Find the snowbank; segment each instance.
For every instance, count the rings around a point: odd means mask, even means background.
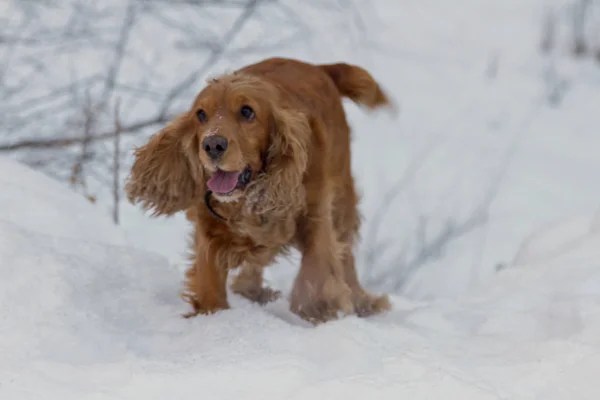
[[[0,217],[0,399],[200,399],[328,399],[332,398],[363,399],[370,395],[388,399],[458,398],[463,399],[596,399],[600,393],[596,376],[600,363],[600,234],[592,234],[542,264],[502,271],[492,285],[456,302],[412,303],[394,297],[395,309],[389,314],[366,320],[352,317],[313,328],[288,313],[286,299],[262,308],[232,296],[232,310],[212,316],[185,320],[179,316],[187,309],[177,296],[181,277],[162,256],[117,245],[113,231],[84,200],[37,174],[11,163],[3,163],[3,171],[11,170],[12,182],[3,177],[2,205],[11,212]],[[40,210],[38,218],[30,218],[27,209]]]
[[[52,179],[39,172],[5,157],[0,157],[0,220],[26,226],[30,230],[58,237],[77,239],[83,237],[106,243],[123,243],[124,239],[122,232],[118,230],[110,220],[101,215],[97,207],[82,198],[72,190],[62,183]]]

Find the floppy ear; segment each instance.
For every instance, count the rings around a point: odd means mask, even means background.
[[[134,154],[135,160],[125,187],[129,201],[134,204],[141,203],[144,210],[152,210],[152,216],[171,215],[179,211],[189,208],[195,196],[196,182],[201,179],[202,169],[199,164],[193,162],[193,157],[187,157],[185,152],[189,152],[195,139],[193,122],[187,114],[181,114],[160,131],[152,136],[147,144],[136,149]]]
[[[308,162],[308,148],[310,141],[311,128],[308,117],[301,112],[273,107],[270,137],[270,143],[265,160],[265,172],[260,175],[255,183],[255,196],[249,196],[253,214],[276,213],[283,213],[303,198],[303,177],[306,171]]]
[[[271,133],[271,141],[266,160],[266,171],[271,174],[271,183],[279,187],[284,187],[289,191],[301,186],[304,173],[306,172],[308,160],[308,154],[307,154],[311,131],[311,127],[307,116],[298,111],[274,109],[273,116],[273,127]]]

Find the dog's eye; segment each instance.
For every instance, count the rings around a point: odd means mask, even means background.
[[[240,113],[242,117],[249,121],[253,120],[255,116],[255,114],[252,108],[246,105],[245,105],[240,108]]]
[[[196,114],[200,122],[205,122],[207,118],[206,112],[204,110],[200,109],[198,110],[197,110]]]

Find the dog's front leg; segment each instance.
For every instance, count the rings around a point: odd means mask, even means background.
[[[186,271],[185,290],[181,297],[193,307],[193,311],[185,315],[186,319],[200,314],[211,314],[218,311],[229,308],[226,287],[228,271],[228,267],[219,255],[220,246],[217,242],[209,244],[206,238],[197,234],[197,242],[195,247],[194,245],[195,255],[194,264]]]

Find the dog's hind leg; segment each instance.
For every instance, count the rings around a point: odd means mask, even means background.
[[[354,248],[359,235],[360,225],[360,217],[357,206],[359,198],[355,191],[352,176],[345,178],[347,183],[334,202],[333,215],[334,226],[338,236],[338,240],[342,247],[342,261],[344,272],[346,282],[352,291],[352,300],[354,307],[354,312],[360,317],[364,317],[376,314],[390,309],[391,306],[387,295],[374,295],[367,292],[362,286],[359,281],[355,263]]]
[[[343,259],[345,278],[352,291],[352,300],[354,307],[354,312],[360,317],[365,317],[383,312],[389,310],[391,306],[387,295],[374,295],[366,291],[359,282],[355,265],[355,261],[351,247],[345,251]]]

